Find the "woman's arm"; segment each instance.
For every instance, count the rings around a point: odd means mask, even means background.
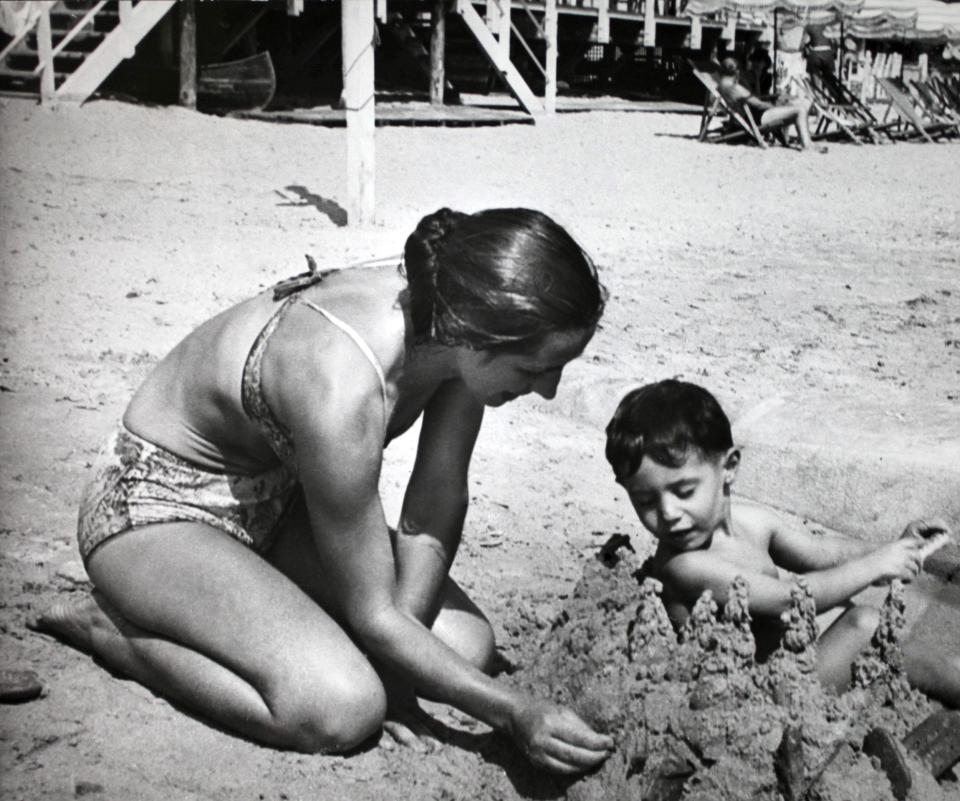
[[[485,675],[434,636],[415,615],[403,608],[392,547],[378,492],[384,435],[382,401],[375,377],[362,375],[353,366],[355,353],[342,353],[338,356],[320,355],[276,371],[271,377],[281,389],[277,412],[290,428],[296,446],[300,479],[303,486],[316,548],[337,605],[332,612],[373,658],[430,697],[446,702],[513,736],[533,762],[563,772],[576,772],[595,765],[607,757],[613,741],[596,733],[568,711],[525,696]]]
[[[286,403],[283,412],[296,444],[300,479],[303,486],[316,547],[338,605],[333,612],[372,655],[426,693],[450,703],[496,727],[506,728],[519,699],[515,693],[484,675],[436,638],[420,620],[401,606],[394,557],[378,491],[383,439],[382,401],[375,380],[363,381],[353,369],[349,381],[332,381],[316,375],[313,381],[301,374],[296,388],[316,398],[312,403]]]
[[[438,611],[442,588],[458,548],[468,504],[468,470],[473,449],[483,416],[483,405],[470,395],[458,380],[444,383],[429,401],[424,411],[416,459],[404,499],[395,545],[398,575],[398,606],[429,626]]]

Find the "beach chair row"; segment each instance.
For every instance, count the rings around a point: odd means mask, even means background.
[[[817,114],[813,138],[847,140],[858,144],[916,140],[930,142],[960,137],[960,85],[953,77],[931,76],[924,80],[905,81],[897,77],[876,77],[885,97],[871,107],[832,75],[822,74],[818,76],[792,79],[799,88],[801,95],[810,101]]]
[[[898,78],[880,79],[880,83],[890,100],[885,117],[893,117],[902,124],[897,129],[905,139],[915,139],[928,142],[960,138],[960,82],[955,78],[932,76],[925,79],[908,81]]]
[[[814,140],[847,141],[858,145],[892,143],[900,141],[930,142],[960,140],[960,77],[933,75],[923,80],[906,81],[896,77],[876,78],[885,95],[885,101],[869,105],[832,75],[822,74],[815,77],[795,77],[791,79],[793,92],[811,104],[811,135]],[[694,74],[707,91],[698,137],[700,141],[717,142],[750,141],[765,148],[777,132],[761,130],[745,103],[733,108],[718,91],[716,78],[711,72],[691,64]]]

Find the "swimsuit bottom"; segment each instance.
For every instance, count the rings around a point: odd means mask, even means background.
[[[151,524],[174,522],[198,522],[214,527],[259,552],[267,549],[292,506],[298,487],[295,475],[288,467],[280,466],[256,475],[236,475],[209,471],[145,440],[120,425],[113,433],[98,457],[93,478],[86,487],[81,500],[78,527],[80,553],[85,563],[96,547],[111,537],[134,528]]]

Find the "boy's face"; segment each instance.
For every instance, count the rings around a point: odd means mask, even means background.
[[[732,447],[727,453],[705,456],[695,449],[691,449],[680,467],[668,467],[647,456],[643,458],[637,471],[624,482],[624,486],[643,525],[666,547],[677,552],[694,550],[709,546],[715,531],[726,519],[729,487],[733,481],[739,461],[739,451]]]

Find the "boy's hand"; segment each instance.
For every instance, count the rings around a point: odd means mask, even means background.
[[[510,730],[517,743],[535,765],[555,772],[570,774],[586,771],[602,763],[612,752],[614,743],[611,737],[597,733],[572,711],[548,702],[531,699],[522,705],[513,717]]]
[[[952,534],[949,525],[941,519],[937,518],[929,521],[922,519],[914,520],[907,524],[900,538],[905,538],[918,537],[925,540],[939,534],[946,534],[949,538]]]
[[[871,555],[874,561],[878,575],[874,582],[876,584],[884,584],[894,579],[911,580],[919,573],[922,566],[924,540],[918,536],[912,536],[908,538],[902,538],[881,547]]]
[[[928,521],[920,519],[912,521],[905,528],[900,538],[907,539],[912,539],[920,542],[921,568],[926,559],[941,548],[950,543],[953,539],[951,529],[941,518]]]

